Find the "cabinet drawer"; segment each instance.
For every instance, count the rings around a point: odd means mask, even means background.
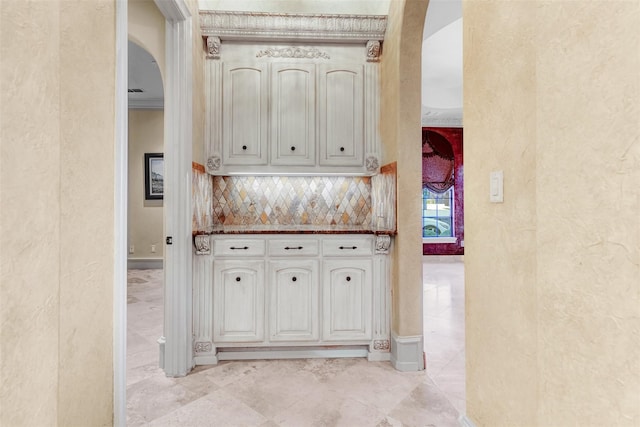
[[[260,256],[265,254],[265,244],[264,240],[256,239],[221,239],[219,240],[214,240],[213,251],[214,256]]]
[[[348,256],[371,255],[373,252],[373,239],[366,237],[357,237],[334,238],[323,240],[323,256]]]
[[[317,240],[295,239],[278,239],[268,241],[268,251],[270,256],[299,256],[303,255],[308,256],[313,256],[318,255],[319,244]]]

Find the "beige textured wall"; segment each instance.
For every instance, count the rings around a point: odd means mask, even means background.
[[[466,297],[467,414],[480,426],[640,425],[640,147],[640,38],[640,3],[636,1],[544,2],[464,1],[464,69]],[[505,170],[504,204],[488,203],[488,178],[490,170]]]
[[[398,233],[394,241],[392,282],[393,296],[392,331],[401,336],[419,336],[423,335],[422,322],[422,271],[421,206],[421,131],[420,122],[421,48],[422,30],[428,0],[391,1],[387,33],[383,48],[381,67],[381,112],[380,129],[383,148],[382,164],[397,161],[398,209]]]
[[[163,200],[145,200],[145,170],[144,153],[163,153],[164,139],[164,112],[160,110],[129,110],[128,151],[129,172],[128,193],[128,248],[133,244],[135,252],[128,255],[128,259],[163,259]],[[156,253],[151,253],[151,245],[156,245]]]
[[[464,38],[465,224],[465,244],[467,371],[468,414],[480,425],[535,425],[537,406],[538,379],[536,346],[537,332],[536,286],[537,280],[536,199],[536,115],[535,52],[532,47],[536,29],[535,16],[536,5],[532,2],[516,2],[499,4],[473,2],[464,5]],[[503,169],[505,178],[505,204],[489,204],[489,172]],[[482,389],[487,391],[482,397],[473,395]],[[484,412],[496,415],[487,417]]]
[[[1,40],[0,44],[1,118],[0,202],[1,260],[0,266],[1,378],[0,425],[110,425],[112,421],[112,355],[113,217],[115,53],[115,12],[114,1],[56,1],[0,1]]]
[[[57,420],[59,294],[60,274],[60,158],[61,152],[60,115],[60,21],[51,18],[59,12],[59,4],[43,3],[37,8],[27,2],[13,2],[1,1],[0,6],[0,214],[0,343],[0,426],[53,425]],[[41,55],[34,55],[32,50],[39,51]]]
[[[113,217],[114,213],[114,183],[115,57],[106,53],[115,51],[115,3],[111,0],[87,1],[81,0],[65,0],[60,7],[60,61],[61,199],[60,316],[59,337],[60,341],[59,402],[58,421],[60,425],[109,425],[112,417],[113,375],[112,371],[113,311],[112,307],[114,251]]]

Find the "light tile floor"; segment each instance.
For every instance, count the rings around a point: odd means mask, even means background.
[[[427,370],[422,372],[402,373],[393,369],[388,362],[369,362],[364,359],[314,359],[222,362],[216,366],[199,366],[184,378],[167,378],[158,367],[158,346],[156,341],[162,332],[162,270],[130,270],[128,278],[127,421],[129,426],[295,426],[457,426],[458,415],[465,412],[464,371],[464,268],[462,262],[451,262],[451,258],[425,257],[423,262],[425,338],[425,350],[427,354]]]

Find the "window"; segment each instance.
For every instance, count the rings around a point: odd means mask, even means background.
[[[454,208],[453,204],[454,196],[454,187],[452,186],[446,192],[439,194],[430,190],[427,187],[423,188],[423,208],[422,212],[423,222],[423,238],[446,237],[454,237],[453,226],[454,225],[453,218]]]

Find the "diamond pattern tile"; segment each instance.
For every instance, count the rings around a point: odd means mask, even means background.
[[[217,177],[212,177],[212,199],[213,225],[249,225],[253,224],[270,225],[282,224],[291,225],[309,224],[314,225],[329,225],[333,224],[360,225],[371,223],[371,179],[366,177]]]

